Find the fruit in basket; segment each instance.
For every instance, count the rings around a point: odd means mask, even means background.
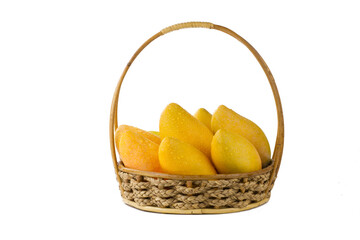
[[[193,116],[176,103],[171,103],[165,108],[160,117],[159,128],[160,132],[152,131],[147,131],[128,125],[123,125],[119,126],[115,133],[115,144],[120,155],[121,159],[126,167],[136,169],[147,171],[164,172],[172,174],[193,175],[203,175],[216,174],[216,170],[220,173],[235,173],[256,171],[266,166],[270,160],[270,147],[266,137],[262,130],[253,122],[241,116],[232,110],[221,104],[212,116],[205,108],[200,108]],[[216,133],[213,137],[213,132]],[[211,127],[209,130],[209,123]]]
[[[249,140],[253,144],[257,150],[261,158],[263,167],[267,166],[267,165],[271,160],[270,153],[270,146],[268,141],[264,133],[255,123],[248,119],[238,114],[234,111],[230,109],[221,104],[212,116],[211,127],[214,133],[220,129],[224,129],[232,132],[237,133]]]
[[[172,174],[189,175],[209,175],[216,174],[216,171],[211,162],[206,156],[206,155],[196,148],[190,144],[174,138],[170,137],[165,137],[162,141],[159,147],[159,161],[162,168],[164,172]]]
[[[157,131],[148,131],[151,133],[159,137],[160,137],[160,133]]]
[[[209,158],[211,157],[211,142],[213,134],[206,126],[176,103],[171,103],[165,108],[160,117],[159,127],[161,140],[167,137],[172,137],[191,144],[201,151]]]
[[[213,138],[211,148],[212,160],[218,172],[226,174],[235,173],[242,173],[256,171],[262,169],[262,164],[260,156],[257,151],[254,145],[248,140],[244,137],[236,133],[232,132],[223,129],[219,129],[216,133]]]
[[[212,116],[206,109],[202,108],[201,108],[199,109],[198,109],[196,113],[195,112],[194,117],[204,124],[211,130],[211,120]]]
[[[142,129],[127,125],[120,125],[117,129],[115,133],[115,144],[119,152],[119,144],[121,137],[121,136],[124,132],[129,130],[135,132],[152,141],[158,144],[160,144],[161,140],[159,137],[147,131],[142,130]]]
[[[158,156],[159,145],[138,132],[130,130],[122,131],[121,137],[119,143],[119,154],[123,162],[126,167],[140,170],[147,171],[162,172],[159,161]]]

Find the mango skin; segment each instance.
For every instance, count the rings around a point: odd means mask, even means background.
[[[127,125],[120,125],[117,129],[115,133],[115,145],[118,151],[119,151],[119,144],[122,133],[129,130],[137,133],[147,138],[155,143],[160,144],[161,140],[160,137],[153,134],[149,132],[136,127],[131,126]]]
[[[211,130],[211,120],[212,116],[206,109],[202,108],[198,109],[196,113],[195,112],[194,117],[204,124],[205,125]]]
[[[165,137],[162,141],[159,147],[159,159],[160,165],[164,172],[172,174],[185,175],[212,175],[217,173],[211,162],[202,152],[190,144],[171,137]]]
[[[220,105],[214,113],[211,120],[211,127],[214,133],[220,129],[224,129],[233,132],[237,133],[246,138],[255,146],[261,158],[263,167],[267,166],[271,159],[271,152],[269,143],[263,131],[255,123],[248,119],[238,114],[234,111],[230,109],[223,105]]]
[[[244,137],[238,134],[221,129],[216,132],[213,138],[211,147],[212,161],[216,168],[219,173],[227,174],[236,173],[243,173],[256,171],[262,169],[262,164],[260,156],[257,151],[254,145]]]
[[[213,135],[212,133],[206,126],[176,103],[171,103],[164,109],[160,117],[159,127],[161,140],[167,137],[172,137],[191,144],[197,148],[205,154],[209,159],[211,156],[211,142]]]
[[[159,137],[160,137],[160,133],[157,131],[147,131],[149,132]]]
[[[119,154],[125,166],[129,168],[141,170],[146,171],[158,172],[162,172],[158,157],[159,145],[140,134],[133,131],[127,130],[121,133],[121,137],[119,143]]]

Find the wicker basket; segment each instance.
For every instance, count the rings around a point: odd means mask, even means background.
[[[266,63],[256,50],[243,38],[228,28],[210,23],[204,22],[187,22],[173,25],[164,29],[157,33],[145,42],[134,54],[125,68],[115,90],[111,107],[110,124],[110,143],[113,162],[122,197],[125,203],[136,208],[147,211],[165,213],[193,214],[216,213],[225,213],[241,211],[251,209],[266,203],[270,197],[270,193],[275,181],[279,168],[283,151],[284,135],[284,126],[282,109],[279,94],[273,77]],[[263,169],[255,172],[234,174],[221,174],[206,176],[185,176],[143,171],[126,168],[120,160],[118,163],[114,142],[114,133],[118,126],[117,117],[117,108],[120,89],[124,78],[129,68],[134,60],[145,47],[157,38],[170,32],[185,28],[204,28],[215,29],[226,33],[235,38],[245,45],[257,59],[266,74],[272,90],[276,104],[278,121],[278,127],[276,143],[270,165]]]

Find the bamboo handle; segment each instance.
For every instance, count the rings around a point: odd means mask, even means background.
[[[167,27],[160,31],[163,35],[176,30],[187,28],[207,28],[212,29],[214,25],[212,23],[206,22],[187,22],[185,23],[181,23],[177,24]]]
[[[117,119],[117,112],[118,100],[121,86],[125,76],[132,63],[142,50],[154,40],[163,35],[176,30],[187,28],[206,28],[219,30],[235,38],[247,47],[255,57],[261,66],[267,77],[273,93],[277,111],[278,125],[277,136],[272,158],[274,161],[274,168],[271,174],[269,185],[267,192],[271,189],[272,184],[275,180],[280,166],[283,151],[284,137],[284,122],[281,102],[277,87],[273,76],[270,70],[264,60],[251,44],[250,44],[243,38],[231,30],[225,27],[206,22],[187,22],[173,25],[163,29],[147,40],[134,54],[126,66],[116,87],[111,106],[110,123],[110,144],[113,162],[117,178],[120,184],[120,180],[114,141],[114,132],[118,126]]]

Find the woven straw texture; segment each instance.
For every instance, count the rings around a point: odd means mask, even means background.
[[[120,171],[119,173],[121,181],[122,197],[135,203],[140,206],[148,206],[164,208],[183,209],[181,210],[210,208],[211,209],[232,208],[245,208],[248,204],[259,202],[270,197],[270,190],[267,194],[266,191],[269,185],[270,175],[270,171],[263,174],[251,177],[245,178],[210,180],[192,180],[194,181],[157,178],[139,175]]]

